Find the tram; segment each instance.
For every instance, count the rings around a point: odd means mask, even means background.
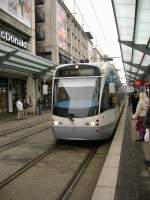
[[[51,127],[53,136],[57,139],[68,140],[101,140],[108,139],[112,134],[118,120],[124,104],[125,96],[119,77],[113,65],[108,62],[103,62],[99,63],[84,63],[66,64],[57,66],[53,76],[52,87],[52,108]]]

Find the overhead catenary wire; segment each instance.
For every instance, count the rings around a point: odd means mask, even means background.
[[[74,3],[79,12],[81,16],[83,21],[81,27],[82,25],[82,29],[84,24],[85,24],[90,31],[92,35],[94,40],[97,41],[96,37],[93,31],[92,30],[92,29],[87,22],[84,16],[84,15],[81,10],[80,10],[78,5],[76,1],[74,1]],[[68,7],[65,3],[65,0],[63,0],[64,4]],[[103,55],[103,52],[101,48],[100,50]],[[80,24],[79,21],[78,23]],[[75,14],[77,14],[76,12]],[[97,45],[96,46],[97,48]]]
[[[98,23],[98,25],[102,33],[104,39],[106,43],[108,48],[110,48],[110,46],[107,40],[103,29],[100,21],[95,8],[91,0],[89,0],[90,3],[94,14],[96,19]]]

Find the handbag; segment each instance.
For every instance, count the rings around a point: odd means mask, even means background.
[[[144,136],[144,141],[147,142],[149,141],[149,137],[150,133],[149,134],[149,129],[146,129],[146,132]]]

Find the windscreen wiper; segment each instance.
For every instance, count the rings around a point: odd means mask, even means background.
[[[68,113],[67,112],[67,117],[72,121],[74,121],[73,116],[74,118],[74,114]]]

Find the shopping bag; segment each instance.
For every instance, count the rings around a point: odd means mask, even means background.
[[[147,142],[149,141],[149,137],[150,133],[149,134],[149,129],[146,129],[146,132],[144,136],[144,141]]]

